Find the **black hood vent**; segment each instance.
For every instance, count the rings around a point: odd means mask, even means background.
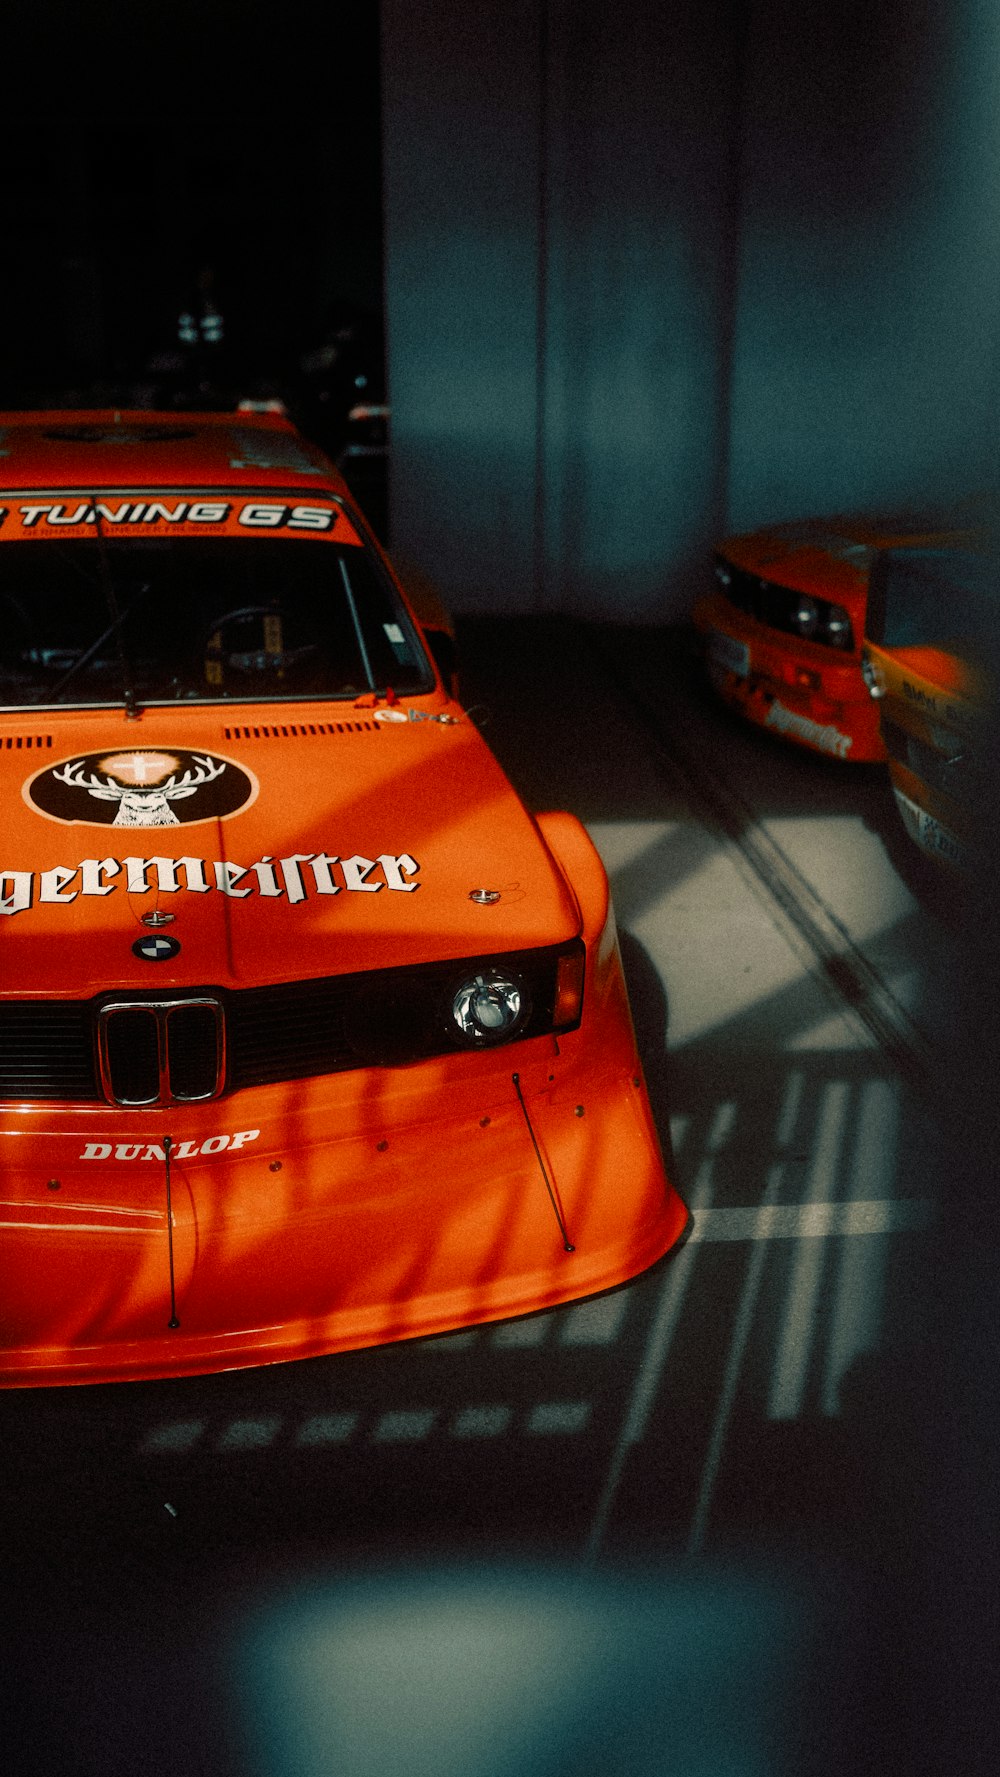
[[[225,740],[281,740],[289,738],[330,737],[362,733],[379,733],[382,725],[368,720],[354,720],[342,722],[323,723],[242,725],[223,728]]]

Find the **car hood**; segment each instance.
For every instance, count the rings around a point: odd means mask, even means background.
[[[720,554],[741,568],[797,590],[803,590],[855,608],[863,608],[871,566],[879,549],[903,545],[928,544],[973,533],[984,521],[984,506],[971,501],[938,510],[853,513],[781,523],[727,538],[720,546]]]
[[[276,982],[552,944],[578,934],[579,910],[542,837],[468,717],[426,708],[364,709],[282,705],[250,708],[148,709],[133,721],[117,711],[8,716],[0,729],[0,990],[11,996],[88,997],[95,992]]]

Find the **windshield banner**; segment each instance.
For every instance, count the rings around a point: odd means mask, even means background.
[[[106,498],[66,493],[55,499],[50,496],[8,496],[0,505],[0,541],[45,537],[72,538],[101,536],[109,541],[118,535],[139,536],[203,536],[207,533],[232,537],[271,535],[325,537],[339,544],[362,546],[362,540],[341,507],[334,503],[313,504],[293,503],[276,497],[220,498],[208,492],[159,491],[144,489],[125,494],[118,491]]]

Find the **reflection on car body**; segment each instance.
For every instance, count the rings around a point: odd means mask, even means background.
[[[748,719],[795,744],[844,761],[871,762],[885,759],[885,748],[860,669],[869,573],[878,549],[897,543],[931,540],[976,520],[971,504],[934,514],[852,515],[775,525],[723,541],[716,555],[713,590],[697,601],[692,617],[703,641],[708,672],[718,694]]]
[[[185,1374],[333,1352],[536,1310],[623,1282],[664,1254],[682,1234],[688,1216],[663,1167],[634,1040],[604,870],[582,825],[567,813],[530,817],[429,656],[421,624],[335,469],[278,415],[108,413],[0,415],[0,767],[4,815],[0,861],[0,1293],[0,1379],[12,1386]]]

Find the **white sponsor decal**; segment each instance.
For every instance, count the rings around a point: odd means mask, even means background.
[[[707,649],[709,663],[745,678],[750,674],[750,650],[748,644],[715,629],[709,631]]]
[[[970,848],[927,812],[893,785],[895,798],[909,835],[922,849],[934,856],[943,858],[960,869],[971,870],[973,863],[973,854]]]
[[[116,1162],[149,1161],[165,1162],[165,1149],[157,1143],[92,1141],[87,1143],[78,1158],[82,1161],[107,1161],[113,1158]],[[211,1136],[201,1141],[187,1140],[171,1145],[171,1161],[186,1160],[201,1156],[211,1156],[224,1151],[232,1152],[259,1138],[261,1132],[258,1128],[234,1133]]]
[[[187,524],[218,525],[226,523],[233,508],[233,502],[206,500],[189,501],[168,499],[125,499],[115,503],[85,500],[29,502],[17,505],[23,529],[95,526],[99,517],[102,528]],[[244,528],[287,529],[324,532],[335,528],[340,513],[336,507],[251,501],[242,504],[236,514],[236,522]],[[12,508],[0,507],[0,522]]]
[[[282,858],[267,856],[245,867],[231,860],[211,861],[189,856],[170,858],[164,856],[86,859],[75,865],[59,865],[42,872],[0,868],[0,915],[15,915],[40,904],[67,905],[79,896],[104,896],[121,889],[131,894],[221,893],[229,898],[243,899],[251,895],[298,904],[313,896],[334,896],[340,893],[414,892],[420,885],[415,879],[421,866],[410,854],[380,854],[374,860],[357,854],[347,857],[321,852],[293,854]]]
[[[787,708],[776,698],[769,707],[765,725],[783,733],[792,733],[823,751],[842,758],[846,757],[852,745],[853,737],[842,732],[832,725],[822,725]]]

